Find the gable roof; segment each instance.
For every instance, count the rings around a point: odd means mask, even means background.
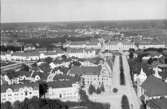
[[[161,79],[154,77],[156,76],[150,75],[143,83],[141,86],[145,91],[145,94],[150,97],[157,96],[163,96],[167,95],[167,83],[163,82]]]

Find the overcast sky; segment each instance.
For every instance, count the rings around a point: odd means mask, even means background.
[[[30,22],[51,21],[83,21],[90,20],[88,21],[95,20],[124,20],[145,19],[167,19],[167,0],[1,0],[1,21],[4,22]]]

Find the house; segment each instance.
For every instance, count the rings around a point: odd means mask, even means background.
[[[111,50],[126,50],[124,51],[131,49],[129,48],[137,49],[136,45],[135,44],[135,43],[128,42],[124,41],[121,42],[117,41],[111,41],[109,42],[103,46],[104,49]]]
[[[35,96],[38,97],[39,97],[39,84],[37,83],[33,83],[29,84],[9,85],[5,85],[1,86],[1,102],[3,103],[8,101],[9,102],[14,103],[16,101],[24,101],[25,98],[27,98],[29,99]],[[80,87],[78,83],[74,83],[74,81],[58,81],[54,82],[49,82],[47,83],[48,87],[48,90],[46,94],[46,98],[53,99],[59,99],[63,101],[76,101],[76,102],[80,100],[79,89]]]
[[[24,51],[28,51],[35,50],[37,48],[31,44],[26,44],[24,47]]]
[[[8,101],[9,102],[14,103],[16,101],[24,101],[25,98],[29,98],[29,99],[35,96],[38,97],[39,95],[39,93],[38,86],[39,88],[38,84],[34,83],[30,84],[25,84],[27,85],[23,84],[25,85],[21,84],[17,85],[12,85],[8,86],[10,85],[5,85],[1,86],[1,102],[3,103]]]
[[[167,83],[166,83],[160,79],[152,75],[150,75],[142,84],[141,86],[142,90],[142,95],[146,96],[145,97],[145,100],[155,99],[159,99],[161,97],[167,97]]]
[[[139,42],[138,48],[141,49],[154,48],[165,48],[166,47],[165,43],[147,43],[149,42],[143,43],[144,42],[140,43]]]
[[[167,84],[167,64],[159,64],[158,67],[159,68],[163,71],[159,73],[161,74],[160,75],[163,81],[164,80]]]
[[[69,54],[66,54],[70,57],[74,57],[83,58],[91,58],[96,56],[96,51],[92,49],[88,49],[78,48],[80,49],[72,48],[67,48],[67,53]]]
[[[97,66],[97,64],[92,63],[88,61],[79,62],[81,63],[81,66]]]
[[[141,68],[140,74],[134,74],[134,82],[136,82],[137,86],[137,94],[139,98],[142,94],[142,89],[140,85],[147,79],[147,76],[143,70],[143,68]]]
[[[105,75],[102,74],[105,73],[101,65],[98,66],[83,66],[77,67],[79,66],[74,66],[68,71],[67,75],[73,76],[77,75],[81,76],[81,80],[83,84],[84,82],[85,87],[88,88],[90,84],[94,85],[96,87],[101,86],[99,85],[104,84],[105,89],[106,88],[110,88],[109,87],[111,84],[111,78],[109,76]]]
[[[60,56],[64,54],[66,54],[62,51],[58,50],[56,51],[41,52],[40,51],[26,52],[15,52],[11,54],[7,54],[1,55],[1,60],[8,61],[6,60],[10,61],[14,60],[15,61],[36,61],[40,59],[43,59],[47,57],[55,58]]]
[[[80,87],[78,83],[74,83],[73,81],[58,81],[54,82],[49,82],[47,83],[49,88],[48,87],[48,91],[46,95],[46,98],[53,99],[60,99],[62,101],[76,101],[76,102],[80,100],[80,98],[79,91]]]
[[[64,43],[64,47],[71,48],[82,48],[90,49],[94,48],[92,49],[97,49],[101,48],[101,43],[97,40],[93,40],[91,41],[77,41],[69,42],[65,44]]]

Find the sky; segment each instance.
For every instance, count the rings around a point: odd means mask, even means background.
[[[65,21],[86,21],[105,20],[132,20],[153,19],[167,19],[167,0],[1,0],[1,22],[49,22],[56,21],[54,22]]]

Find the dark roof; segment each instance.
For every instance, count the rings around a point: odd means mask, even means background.
[[[15,52],[11,55],[16,56],[39,56],[40,54],[40,53],[35,51],[33,52]]]
[[[57,88],[71,87],[72,87],[72,83],[73,84],[77,81],[68,80],[70,81],[59,81],[49,82],[47,83],[48,87]]]
[[[50,65],[47,63],[42,63],[39,67],[41,70],[47,73],[49,73],[51,70]]]
[[[161,79],[154,77],[156,76],[150,75],[143,83],[141,86],[143,89],[144,87],[145,93],[146,95],[151,97],[156,96],[163,96],[167,95],[167,83],[163,82]]]
[[[73,41],[69,44],[72,45],[82,45],[87,43],[84,41]]]
[[[35,89],[38,89],[39,85],[38,83],[29,83],[25,84],[15,84],[11,85],[5,84],[1,85],[1,92],[5,92],[8,88],[12,89],[14,91],[21,89],[19,88],[27,87],[31,87]]]
[[[85,67],[81,66],[82,67],[74,66],[70,69],[69,74],[76,74],[83,75],[81,74],[88,75],[100,75],[101,67],[102,66],[96,66],[98,67],[95,66],[91,67],[93,66],[89,67]]]
[[[48,75],[45,71],[44,73],[38,72],[34,72],[32,76],[33,77],[37,76],[38,75],[39,76],[41,80],[46,80]]]
[[[167,107],[167,99],[165,98],[160,98],[162,99],[157,99],[149,100],[148,102],[148,106],[152,108],[162,109],[166,109]]]

